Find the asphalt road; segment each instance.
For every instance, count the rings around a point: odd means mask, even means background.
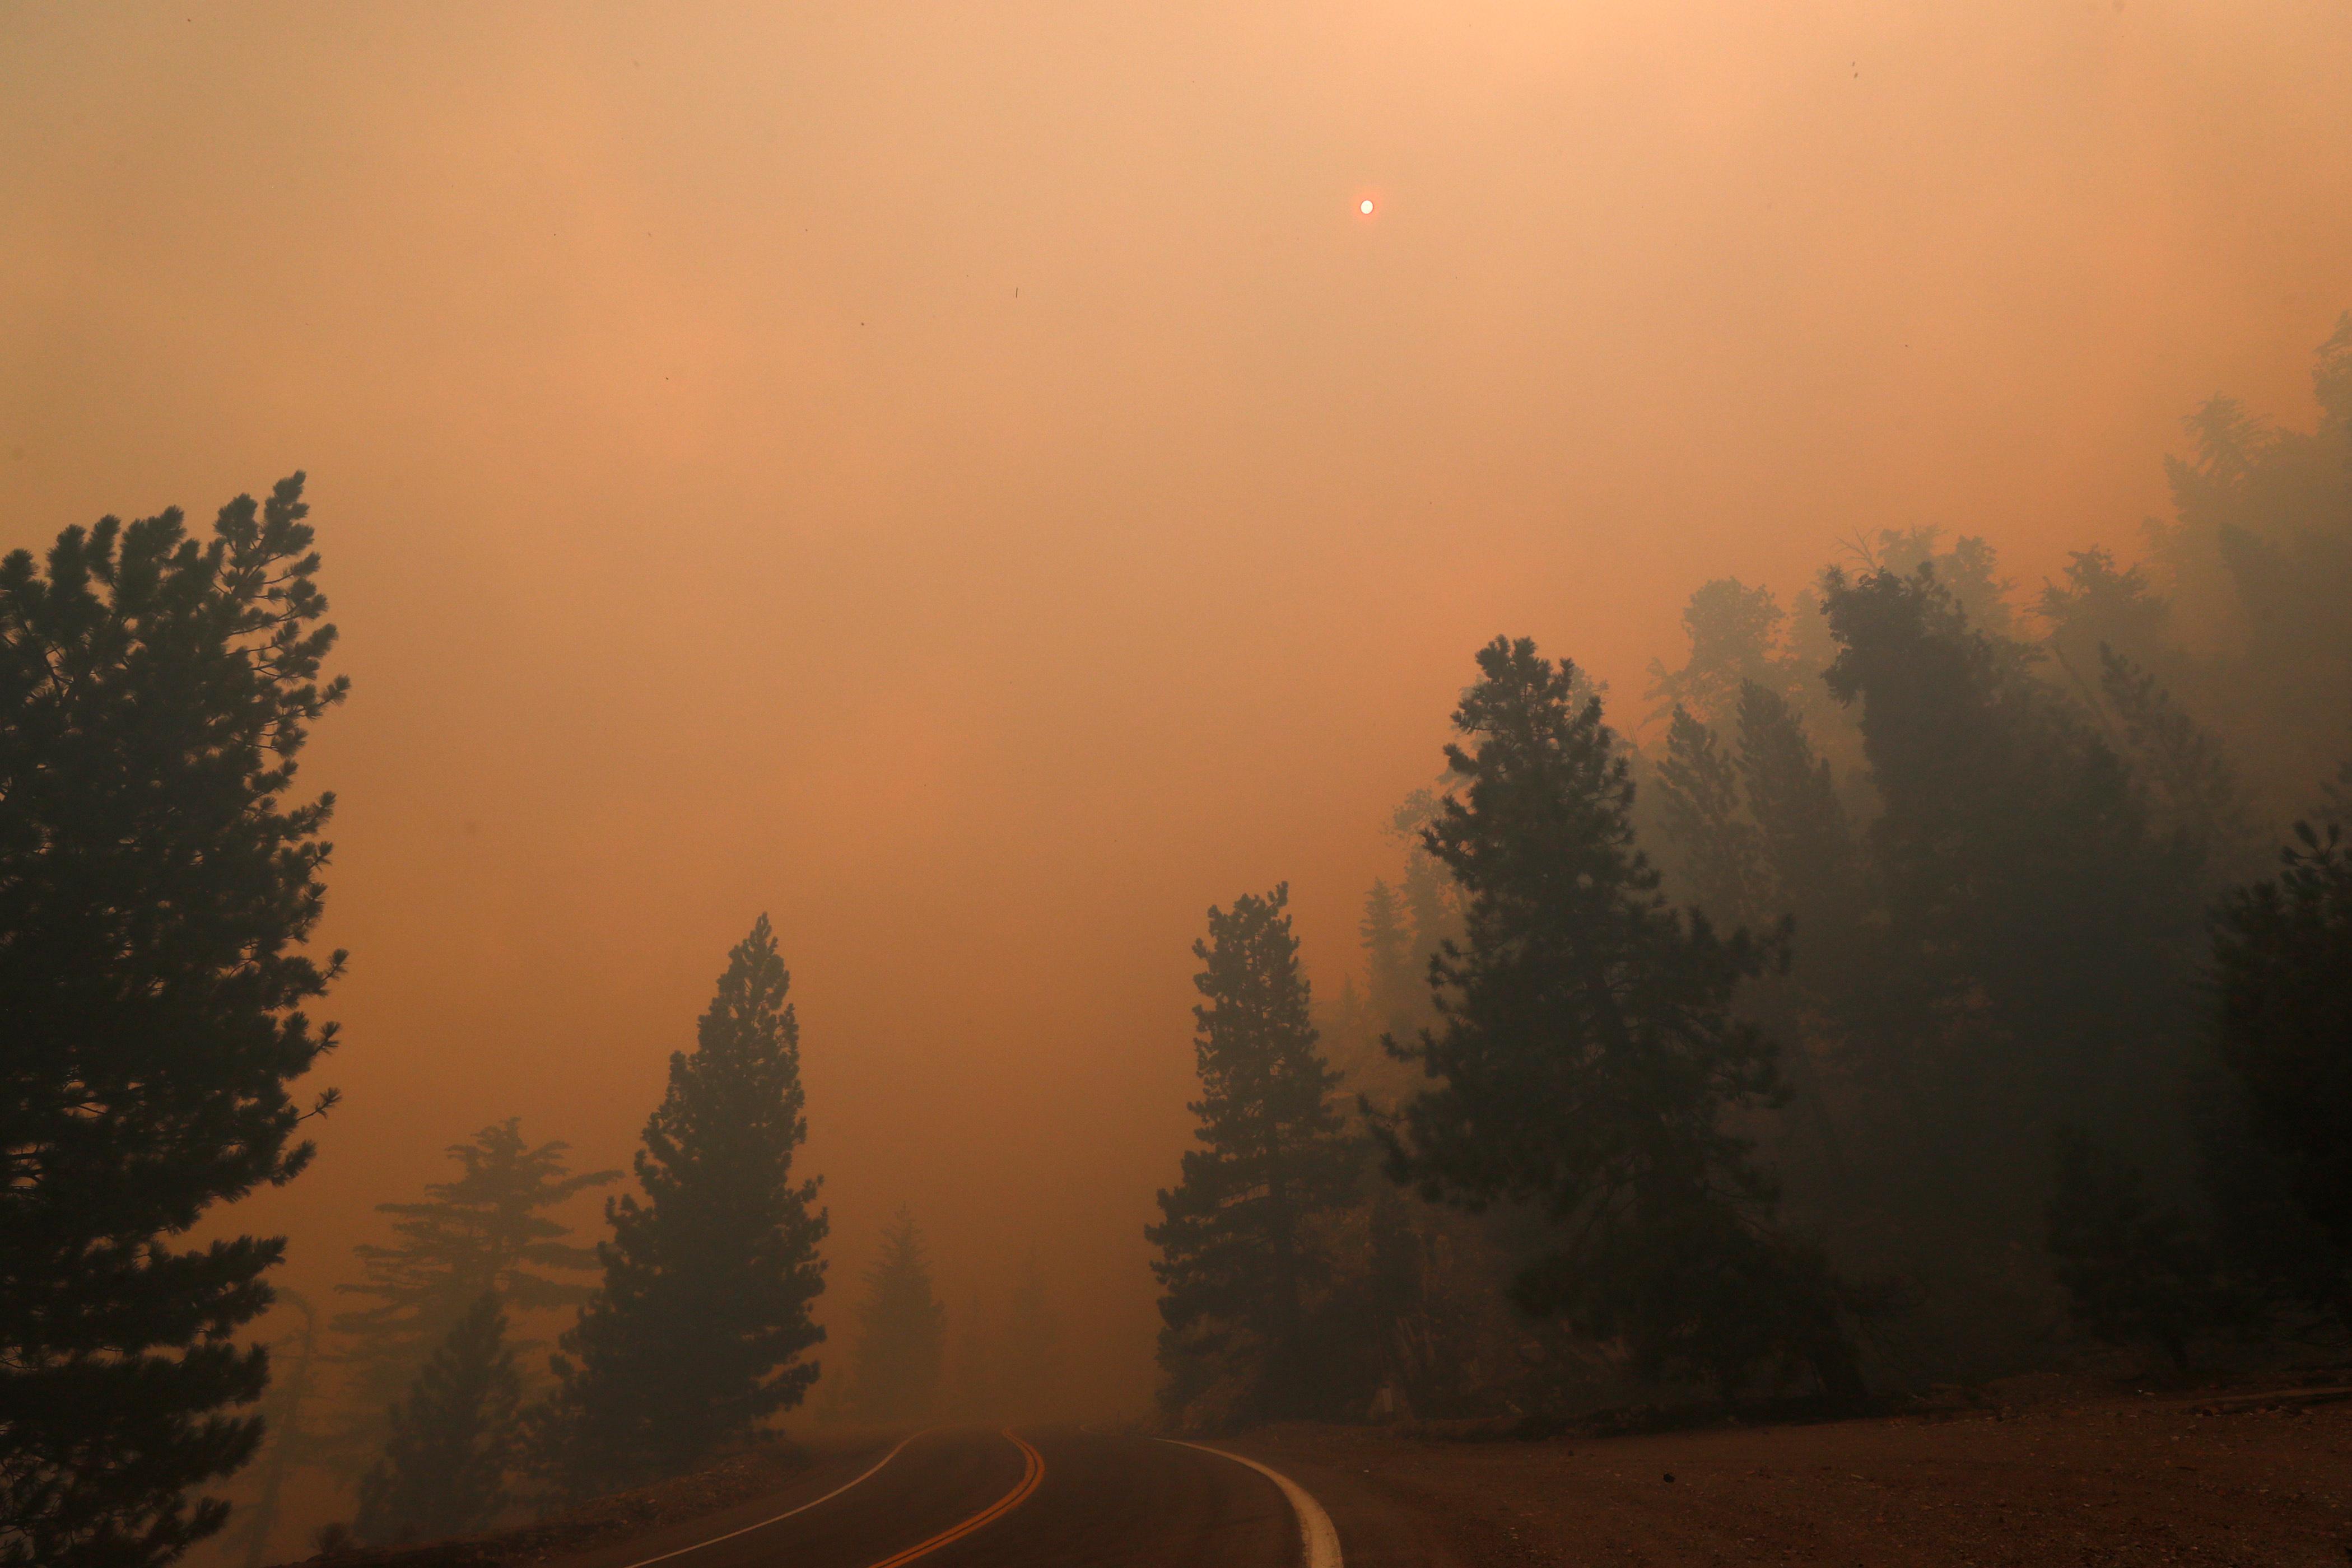
[[[1079,1431],[976,1428],[920,1433],[876,1466],[877,1455],[822,1467],[770,1497],[565,1561],[569,1568],[1076,1568],[1092,1564],[1171,1568],[1338,1568],[1331,1557],[1309,1566],[1299,1516],[1278,1481],[1232,1457],[1144,1437]]]

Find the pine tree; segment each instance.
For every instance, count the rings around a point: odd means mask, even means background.
[[[1677,704],[1672,713],[1666,758],[1657,770],[1662,825],[1681,851],[1681,862],[1692,899],[1714,919],[1727,925],[1758,923],[1766,914],[1762,852],[1758,832],[1743,808],[1738,765],[1707,727]]]
[[[367,1277],[338,1291],[373,1299],[375,1305],[336,1316],[331,1326],[352,1342],[343,1358],[355,1367],[351,1397],[364,1409],[380,1412],[401,1395],[433,1350],[487,1291],[517,1310],[540,1310],[584,1304],[593,1292],[586,1286],[557,1276],[597,1268],[595,1249],[566,1241],[572,1229],[547,1216],[581,1191],[619,1179],[618,1170],[570,1173],[567,1144],[555,1140],[532,1148],[520,1132],[520,1117],[509,1117],[446,1149],[461,1171],[455,1180],[428,1184],[424,1202],[378,1204],[376,1212],[394,1217],[394,1245],[361,1244],[354,1249]],[[373,1427],[352,1441],[374,1447]]]
[[[300,1292],[281,1287],[276,1291],[277,1301],[301,1313],[302,1329],[289,1337],[296,1353],[286,1366],[273,1365],[271,1385],[261,1410],[268,1434],[267,1457],[259,1462],[259,1490],[241,1523],[244,1538],[243,1568],[263,1568],[282,1507],[286,1486],[292,1474],[316,1454],[318,1437],[304,1426],[303,1416],[312,1393],[313,1375],[319,1357],[318,1342],[321,1325],[314,1307]]]
[[[1416,836],[1408,852],[1401,889],[1412,933],[1410,968],[1424,986],[1431,963],[1459,930],[1459,911],[1454,907],[1453,884],[1443,868],[1423,847]],[[1424,998],[1415,998],[1416,1006]]]
[[[936,1295],[920,1235],[910,1210],[902,1207],[894,1224],[886,1230],[881,1254],[866,1274],[867,1295],[858,1312],[859,1334],[847,1412],[867,1421],[887,1424],[909,1423],[929,1415],[937,1404],[945,1351],[945,1308]]]
[[[1382,1127],[1391,1175],[1431,1198],[1478,1210],[1499,1200],[1538,1203],[1555,1225],[1556,1245],[1518,1274],[1512,1294],[1524,1310],[1626,1344],[1644,1373],[1699,1372],[1728,1389],[1774,1366],[1802,1365],[1840,1397],[1859,1392],[1853,1349],[1840,1317],[1840,1290],[1818,1253],[1773,1229],[1774,1188],[1723,1121],[1731,1109],[1771,1105],[1779,1097],[1771,1042],[1732,1014],[1733,995],[1777,956],[1743,931],[1720,937],[1703,915],[1669,911],[1629,826],[1634,787],[1596,695],[1576,703],[1574,667],[1540,658],[1531,642],[1497,640],[1478,653],[1482,679],[1465,695],[1454,722],[1470,745],[1446,747],[1468,798],[1449,797],[1425,835],[1430,851],[1454,873],[1466,903],[1465,941],[1438,960],[1444,1027],[1397,1050],[1436,1081]]]
[[[1411,965],[1412,934],[1407,925],[1404,906],[1396,891],[1384,880],[1376,879],[1366,897],[1359,930],[1367,962],[1371,1010],[1376,1027],[1394,1030],[1418,1004],[1420,988]]]
[[[2346,843],[2346,825],[2352,821],[2352,766],[2346,767],[2326,814],[2295,825],[2294,842],[2283,849],[2279,874],[2236,890],[2223,903],[2216,934],[2213,971],[2219,999],[2218,1053],[2240,1088],[2251,1129],[2274,1162],[2291,1199],[2331,1241],[2338,1258],[2352,1258],[2352,847]],[[2352,1324],[2352,1280],[2339,1274],[2327,1304]]]
[[[1961,536],[1947,549],[1942,544],[1943,529],[1931,524],[1902,529],[1880,528],[1874,544],[1863,550],[1869,576],[1885,575],[1898,579],[1932,578],[1943,585],[1969,623],[2003,645],[2012,641],[2014,612],[2010,600],[2016,583],[1999,575],[1997,550],[1980,536]]]
[[[1844,1145],[1813,1051],[1843,1056],[1842,1016],[1853,979],[1870,956],[1861,933],[1866,915],[1864,869],[1827,762],[1816,757],[1802,721],[1786,698],[1753,682],[1742,686],[1737,706],[1739,743],[1737,768],[1752,834],[1757,910],[1788,918],[1795,943],[1790,979],[1767,978],[1748,1013],[1790,1043],[1781,1059],[1799,1113],[1814,1131],[1826,1163],[1822,1173],[1836,1188],[1846,1189],[1851,1180]]]
[[[2192,1083],[2192,1116],[2198,1159],[2197,1180],[2212,1215],[2210,1248],[2244,1301],[2247,1322],[2252,1324],[2307,1322],[2314,1312],[2341,1327],[2352,1327],[2352,1249],[2339,1244],[2299,1200],[2294,1179],[2301,1153],[2282,1145],[2250,1090],[2217,1054],[2200,1064]]]
[[[43,567],[20,549],[0,561],[0,1563],[136,1568],[167,1562],[223,1526],[228,1507],[198,1490],[246,1464],[261,1437],[252,1406],[268,1382],[268,1353],[232,1337],[270,1303],[265,1272],[283,1256],[283,1239],[226,1234],[194,1248],[173,1245],[218,1205],[298,1176],[313,1155],[288,1089],[336,1040],[301,1010],[341,971],[341,953],[319,962],[304,949],[322,909],[331,796],[294,799],[295,758],[313,721],[345,695],[345,681],[318,679],[332,641],[298,473],[259,505],[242,496],[220,510],[208,540],[191,537],[177,508],[125,527],[113,517],[61,533]]]
[[[1785,699],[1760,685],[1743,686],[1738,707],[1740,780],[1750,815],[1756,825],[1766,907],[1797,916],[1801,956],[1809,961],[1827,934],[1843,939],[1860,920],[1861,874],[1856,845],[1826,760],[1817,758],[1801,720]]]
[[[2179,1370],[2188,1368],[2190,1345],[2198,1336],[2237,1322],[2241,1305],[2222,1280],[2213,1258],[2176,1209],[2161,1204],[2148,1192],[2144,1173],[2072,1126],[2058,1130],[2056,1178],[2046,1213],[2049,1248],[2076,1323],[2093,1338],[2113,1345],[2152,1341]]]
[[[522,1385],[512,1349],[505,1342],[506,1318],[498,1294],[486,1291],[459,1319],[425,1363],[404,1399],[390,1412],[390,1435],[383,1458],[362,1481],[354,1534],[362,1543],[386,1544],[472,1533],[489,1524],[506,1500],[507,1478],[514,1458]]]
[[[2171,638],[2171,604],[2152,591],[2145,570],[2137,565],[2119,570],[2110,551],[2096,548],[2071,554],[2063,582],[2046,585],[2037,609],[2048,631],[2043,643],[2068,684],[2087,701],[2095,700],[2093,688],[2102,684],[2102,667],[2110,659],[2119,659],[2137,669],[2154,671],[2167,685],[2189,673],[2192,661]]]
[[[2186,422],[2195,447],[2193,456],[2166,462],[2176,520],[2149,526],[2149,538],[2189,642],[2231,650],[2207,664],[2200,716],[2220,726],[2240,754],[2257,759],[2256,776],[2301,782],[2335,765],[2344,739],[2343,716],[2352,709],[2352,618],[2343,612],[2352,594],[2352,312],[2347,312],[2318,350],[2312,381],[2319,418],[2308,432],[2267,425],[2231,398],[2215,396]],[[2169,681],[2179,673],[2120,639],[2118,650]]]
[[[2203,885],[2216,886],[2251,878],[2260,867],[2262,835],[2256,826],[2254,809],[2240,782],[2235,767],[2219,739],[2185,711],[2154,675],[2103,643],[2098,651],[2100,690],[2137,773],[2147,788],[2155,823],[2182,844]]]
[[[1300,971],[1284,883],[1266,896],[1243,895],[1229,913],[1209,910],[1209,937],[1192,949],[1206,967],[1194,979],[1208,1003],[1195,1007],[1197,1065],[1204,1094],[1191,1108],[1202,1123],[1195,1135],[1202,1147],[1184,1154],[1181,1184],[1157,1197],[1164,1218],[1145,1232],[1162,1257],[1152,1267],[1162,1288],[1161,1361],[1171,1375],[1163,1397],[1177,1406],[1222,1379],[1238,1413],[1276,1416],[1309,1413],[1320,1397],[1308,1320],[1309,1295],[1330,1271],[1310,1240],[1313,1223],[1346,1202],[1360,1165],[1332,1096],[1339,1079],[1318,1051],[1307,982]]]
[[[819,1181],[793,1179],[793,1156],[807,1136],[795,1018],[785,996],[790,981],[765,915],[736,948],[698,1028],[696,1051],[671,1055],[667,1096],[649,1119],[634,1170],[646,1200],[623,1196],[606,1202],[614,1239],[599,1246],[604,1281],[553,1361],[560,1387],[542,1421],[549,1462],[564,1487],[580,1496],[681,1470],[776,1411],[798,1405],[820,1374],[817,1363],[801,1358],[825,1337],[810,1314],[824,1281],[818,1248],[829,1226],[815,1204]]]
[[[1709,580],[1692,593],[1681,619],[1691,647],[1684,668],[1672,672],[1654,658],[1649,670],[1654,715],[1663,716],[1680,706],[1702,722],[1717,727],[1727,724],[1741,685],[1753,683],[1783,694],[1797,685],[1797,667],[1784,649],[1786,615],[1769,588],[1748,588],[1735,578]]]
[[[1909,576],[1825,577],[1828,615],[1841,651],[1824,678],[1838,699],[1855,706],[1882,813],[1871,827],[1872,859],[1885,901],[1877,1034],[1886,1044],[1884,1069],[1904,1087],[1913,1163],[1962,1198],[1989,1249],[2029,1239],[2046,1199],[2049,1141],[2060,1123],[2075,1124],[2145,1165],[2188,1148],[2179,1090],[2189,1047],[2186,986],[2200,907],[2189,846],[2150,830],[2145,789],[2078,700],[2037,677],[2032,650],[1984,631],[1933,567]]]

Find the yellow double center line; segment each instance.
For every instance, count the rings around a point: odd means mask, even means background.
[[[1045,1466],[1038,1451],[1008,1427],[1002,1434],[1020,1449],[1024,1458],[1024,1472],[1014,1489],[989,1506],[932,1537],[874,1564],[870,1568],[898,1568],[944,1547],[977,1531],[1015,1508],[1029,1497],[1042,1480]]]

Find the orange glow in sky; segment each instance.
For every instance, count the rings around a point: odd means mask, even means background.
[[[278,1283],[326,1301],[394,1202],[450,1175],[445,1146],[512,1113],[585,1169],[626,1164],[733,944],[767,910],[793,977],[811,1131],[803,1159],[832,1212],[829,1370],[888,1217],[911,1204],[952,1309],[1006,1300],[1034,1249],[1068,1323],[1070,1374],[1143,1406],[1158,1378],[1149,1222],[1194,1132],[1193,944],[1209,906],[1287,881],[1318,998],[1361,982],[1360,901],[1400,864],[1392,812],[1435,777],[1474,651],[1497,633],[1529,636],[1608,683],[1612,722],[1643,717],[1649,660],[1682,661],[1686,596],[1723,575],[1795,598],[1847,538],[1921,523],[1988,537],[2025,598],[2090,544],[2137,560],[2188,413],[2218,389],[2309,429],[2311,351],[2352,302],[2352,138],[2336,141],[2352,51],[2342,0],[2128,4],[1516,0],[1477,13],[1409,4],[1155,6],[351,6],[194,0],[176,7],[0,5],[0,549],[46,550],[64,526],[184,504],[199,532],[223,500],[303,467],[351,702],[319,723],[296,789],[338,792],[320,954],[348,946],[351,968],[320,1009],[345,1042],[297,1092],[343,1091],[310,1173],[223,1211],[232,1229],[292,1238]],[[1374,242],[1339,233],[1320,200],[1371,178],[1414,213]]]

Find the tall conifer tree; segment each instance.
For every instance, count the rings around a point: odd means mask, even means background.
[[[858,1313],[859,1336],[848,1409],[862,1419],[884,1423],[909,1422],[929,1415],[937,1404],[945,1351],[945,1307],[937,1297],[921,1237],[909,1209],[903,1208],[885,1235],[881,1254],[866,1273],[867,1295]]]
[[[1707,581],[1691,594],[1681,618],[1691,647],[1683,669],[1669,672],[1658,659],[1651,661],[1649,695],[1660,717],[1677,708],[1688,709],[1698,721],[1717,728],[1727,725],[1742,685],[1755,683],[1775,692],[1787,692],[1799,685],[1797,664],[1785,649],[1787,617],[1771,591],[1728,578]]]
[[[2244,1324],[2241,1300],[2179,1211],[2150,1193],[2143,1173],[2072,1127],[2063,1127],[2056,1137],[2057,1172],[2045,1218],[2053,1270],[2078,1327],[2094,1338],[2118,1346],[2145,1339],[2160,1347],[2178,1371],[2188,1369],[2192,1342],[2202,1333]]]
[[[2249,1139],[2285,1195],[2326,1239],[2298,1249],[2308,1260],[2330,1265],[2305,1272],[2306,1294],[2352,1326],[2352,849],[2345,840],[2352,817],[2352,765],[2347,765],[2321,821],[2298,822],[2276,875],[2232,892],[2219,910],[2213,973],[2219,1005],[2217,1052],[2238,1086]]]
[[[299,1174],[312,1155],[289,1088],[335,1040],[302,1012],[341,968],[304,951],[323,904],[330,796],[297,797],[295,758],[313,721],[345,695],[345,682],[318,678],[332,641],[298,473],[258,505],[243,496],[221,509],[208,539],[192,537],[177,509],[123,527],[115,517],[62,532],[42,567],[22,549],[0,560],[0,1564],[130,1568],[167,1562],[223,1525],[228,1506],[196,1490],[237,1469],[256,1450],[268,1354],[232,1337],[271,1302],[264,1273],[282,1257],[283,1239],[226,1234],[196,1247],[175,1245],[215,1206]]]
[[[1920,1176],[1958,1197],[1979,1247],[1990,1257],[2034,1235],[2048,1192],[2046,1151],[2058,1125],[2072,1124],[2159,1176],[2188,1147],[2180,1095],[2190,1047],[2188,977],[2201,913],[2193,845],[2150,830],[2146,790],[2077,698],[2036,677],[2032,650],[1986,631],[1935,567],[1910,574],[1824,575],[1826,614],[1840,651],[1823,678],[1836,698],[1855,707],[1881,811],[1868,831],[1876,884],[1885,902],[1876,937],[1885,950],[1872,1000],[1884,1069],[1906,1102],[1910,1163]]]
[[[1192,949],[1207,967],[1194,978],[1207,1003],[1195,1007],[1197,1063],[1203,1096],[1191,1107],[1202,1123],[1194,1134],[1202,1146],[1184,1154],[1180,1186],[1158,1195],[1163,1219],[1145,1231],[1162,1256],[1152,1267],[1162,1287],[1162,1361],[1172,1375],[1167,1396],[1175,1404],[1220,1377],[1235,1382],[1238,1414],[1281,1416],[1307,1413],[1318,1397],[1308,1329],[1309,1295],[1329,1270],[1310,1241],[1313,1221],[1346,1202],[1360,1165],[1332,1096],[1339,1079],[1320,1055],[1283,883],[1265,897],[1243,895],[1229,912],[1209,910],[1210,936]]]
[[[299,1291],[278,1286],[276,1303],[294,1309],[302,1318],[301,1329],[272,1344],[272,1381],[261,1411],[268,1430],[267,1457],[258,1462],[258,1491],[238,1521],[244,1540],[241,1559],[245,1568],[263,1568],[273,1532],[278,1524],[288,1480],[316,1453],[317,1435],[305,1427],[303,1416],[313,1396],[320,1323],[314,1308]],[[293,1354],[281,1360],[278,1353],[290,1344]]]
[[[507,1478],[514,1459],[521,1385],[513,1351],[506,1342],[506,1318],[498,1294],[486,1291],[462,1314],[423,1366],[404,1399],[390,1412],[390,1436],[383,1457],[362,1481],[354,1534],[369,1544],[435,1540],[476,1531],[489,1524],[505,1500]]]
[[[1663,828],[1681,850],[1683,874],[1694,901],[1715,919],[1728,925],[1759,923],[1767,915],[1762,849],[1757,829],[1743,809],[1737,760],[1718,742],[1714,731],[1678,704],[1672,712],[1666,757],[1656,770]]]
[[[1429,850],[1452,871],[1465,898],[1466,938],[1436,964],[1445,1024],[1398,1051],[1437,1081],[1384,1125],[1391,1174],[1432,1198],[1478,1209],[1501,1199],[1540,1203],[1556,1226],[1556,1247],[1520,1273],[1513,1295],[1530,1313],[1564,1316],[1585,1333],[1623,1340],[1645,1372],[1698,1372],[1729,1387],[1777,1364],[1806,1366],[1836,1396],[1859,1391],[1853,1348],[1838,1319],[1836,1288],[1819,1255],[1773,1230],[1774,1188],[1723,1120],[1733,1108],[1774,1104],[1779,1096],[1772,1044],[1730,1011],[1734,992],[1776,956],[1743,931],[1721,938],[1702,915],[1667,910],[1629,824],[1634,787],[1596,695],[1575,701],[1575,669],[1540,658],[1531,642],[1497,640],[1478,653],[1482,679],[1465,695],[1454,722],[1470,745],[1445,750],[1467,798],[1449,797],[1424,833]]]
[[[825,1337],[810,1314],[824,1279],[818,1247],[829,1228],[814,1179],[794,1180],[792,1163],[806,1134],[796,1020],[785,996],[790,981],[765,915],[736,948],[698,1030],[697,1050],[671,1055],[667,1094],[649,1119],[634,1167],[646,1201],[624,1195],[606,1203],[614,1237],[598,1248],[604,1270],[604,1288],[564,1337],[554,1364],[561,1386],[545,1417],[551,1462],[570,1491],[591,1495],[681,1469],[777,1411],[798,1405],[819,1375],[818,1364],[802,1358]]]
[[[1795,915],[1803,961],[1812,962],[1824,940],[1843,941],[1859,918],[1861,873],[1853,837],[1826,761],[1817,756],[1803,724],[1792,706],[1779,695],[1751,682],[1741,688],[1737,712],[1740,745],[1738,765],[1747,803],[1756,827],[1766,905],[1774,912]]]
[[[1394,1030],[1422,1000],[1419,977],[1412,973],[1411,959],[1413,936],[1407,925],[1405,907],[1397,892],[1383,879],[1376,879],[1366,897],[1358,930],[1366,956],[1372,1018],[1375,1028]]]
[[[377,1212],[393,1218],[395,1240],[391,1247],[367,1242],[353,1248],[364,1270],[363,1281],[337,1287],[342,1292],[373,1300],[371,1306],[337,1315],[331,1326],[347,1337],[343,1358],[352,1367],[352,1398],[369,1413],[369,1424],[344,1442],[365,1452],[374,1448],[374,1415],[402,1396],[425,1359],[487,1291],[518,1310],[540,1310],[585,1304],[593,1291],[579,1281],[562,1277],[597,1269],[596,1250],[567,1240],[572,1229],[548,1215],[579,1192],[619,1179],[617,1169],[572,1174],[567,1166],[568,1144],[556,1140],[533,1147],[520,1132],[520,1117],[509,1117],[446,1151],[460,1169],[456,1180],[428,1184],[423,1201],[377,1205]]]

